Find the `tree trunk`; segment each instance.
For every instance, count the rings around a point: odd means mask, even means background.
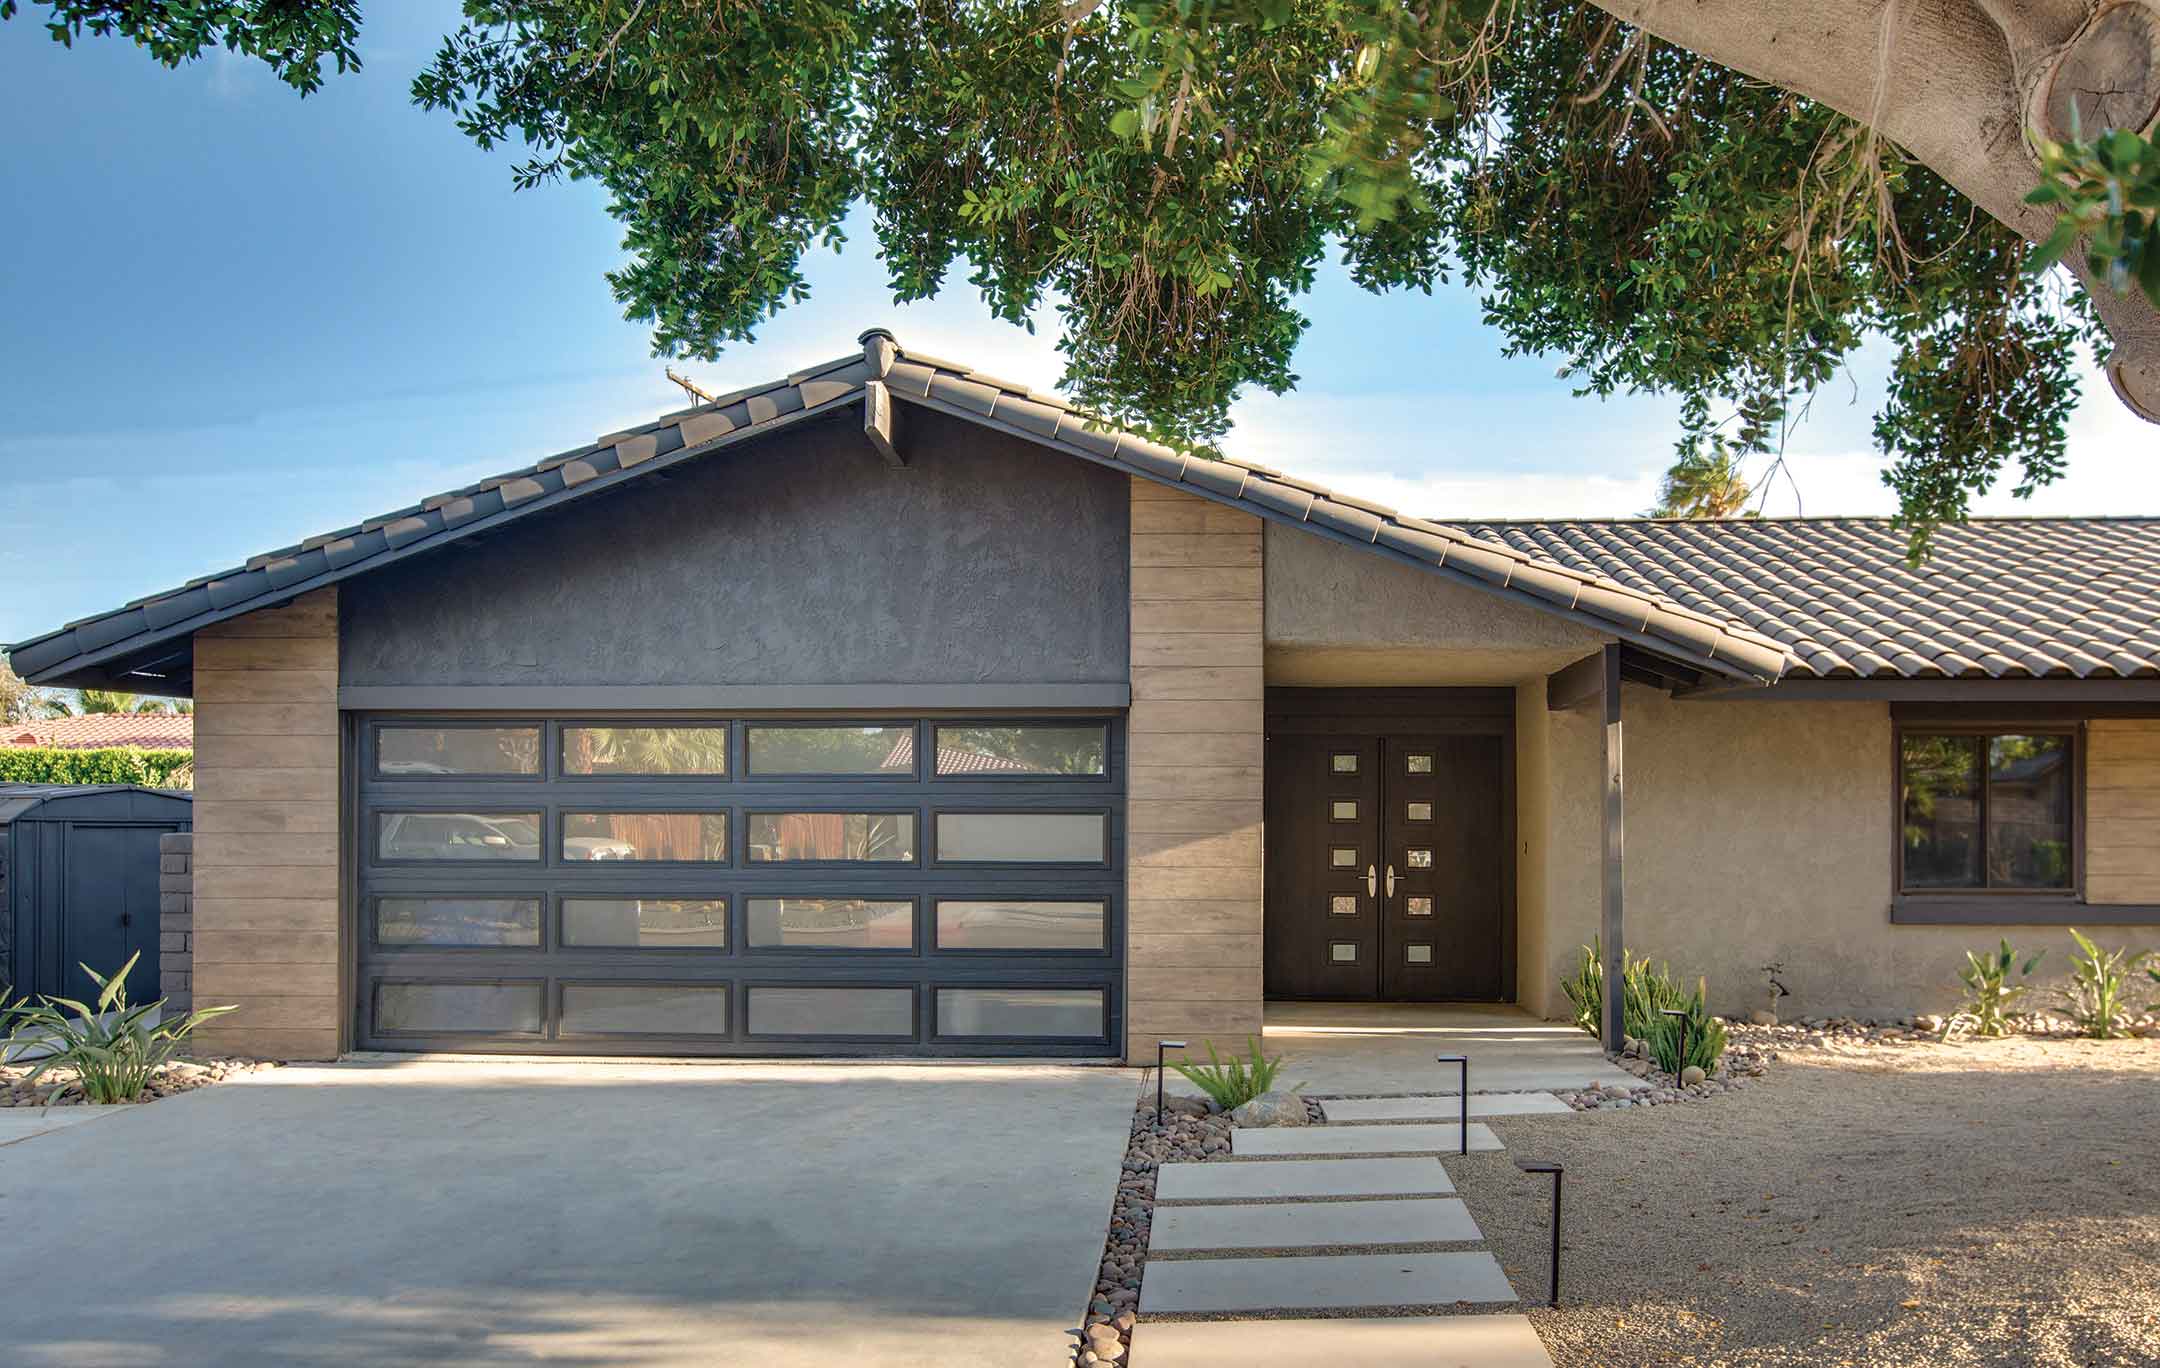
[[[2160,0],[1591,0],[1597,7],[1666,41],[1763,80],[1808,96],[1878,130],[1973,200],[1982,210],[2035,242],[2052,229],[2053,211],[2022,202],[2040,178],[2025,130],[2058,140],[2070,133],[2072,110],[2087,137],[2105,126],[2145,132],[2160,112]],[[2160,314],[2138,292],[2122,295],[2091,279],[2081,261],[2074,264],[2115,344],[2106,369],[2119,396],[2141,417],[2160,423]]]

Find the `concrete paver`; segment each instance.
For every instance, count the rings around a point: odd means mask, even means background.
[[[1457,1124],[1434,1124],[1318,1126],[1233,1130],[1232,1153],[1237,1156],[1346,1155],[1363,1154],[1456,1153],[1462,1148]],[[1468,1128],[1468,1148],[1473,1151],[1492,1151],[1504,1147],[1487,1125],[1473,1121]]]
[[[1341,1368],[1551,1368],[1551,1359],[1527,1318],[1516,1313],[1433,1317],[1144,1323],[1135,1333],[1130,1368],[1248,1368],[1252,1364],[1337,1365]]]
[[[1464,1202],[1454,1197],[1259,1205],[1170,1206],[1156,1212],[1150,1231],[1150,1252],[1249,1249],[1336,1248],[1479,1241],[1482,1237]]]
[[[1437,1159],[1399,1157],[1338,1159],[1164,1164],[1158,1171],[1156,1194],[1157,1203],[1389,1196],[1411,1196],[1453,1193],[1454,1186]]]
[[[1460,1099],[1454,1095],[1381,1098],[1350,1098],[1326,1100],[1320,1102],[1329,1124],[1354,1124],[1366,1122],[1429,1121],[1454,1121],[1460,1116]],[[1550,1092],[1471,1094],[1468,1112],[1473,1117],[1542,1114],[1574,1115],[1573,1109]]]
[[[70,1105],[53,1107],[23,1106],[0,1108],[0,1146],[10,1145],[35,1136],[44,1135],[125,1110],[123,1106],[101,1106]]]
[[[1455,1303],[1512,1303],[1517,1299],[1496,1259],[1485,1251],[1399,1254],[1359,1254],[1211,1259],[1149,1260],[1141,1290],[1141,1315],[1231,1313],[1294,1310],[1348,1310]]]

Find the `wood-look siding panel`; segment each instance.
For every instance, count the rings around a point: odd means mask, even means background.
[[[1262,634],[1237,632],[1211,633],[1134,631],[1131,640],[1131,665],[1135,669],[1147,667],[1243,667],[1260,651]]]
[[[1127,829],[1134,837],[1143,833],[1176,834],[1206,834],[1232,830],[1249,825],[1257,828],[1262,820],[1263,804],[1255,801],[1145,800],[1129,803],[1127,815]]]
[[[2085,819],[2085,899],[2094,904],[2160,904],[2160,719],[2096,719],[2087,724]]]
[[[1264,628],[1264,603],[1261,598],[1133,602],[1130,607],[1131,630],[1137,633],[1260,634]]]
[[[1128,796],[1142,798],[1229,800],[1251,801],[1260,781],[1261,765],[1221,766],[1132,767],[1128,773]]]
[[[1221,665],[1198,667],[1136,666],[1130,669],[1132,692],[1135,700],[1190,701],[1261,701],[1264,697],[1263,667]]]
[[[1227,700],[1214,702],[1194,700],[1135,700],[1128,713],[1128,731],[1138,733],[1169,733],[1173,734],[1222,733],[1250,734],[1260,732],[1264,726],[1264,702],[1260,700]]]

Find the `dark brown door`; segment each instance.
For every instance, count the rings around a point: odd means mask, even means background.
[[[1266,814],[1268,841],[1266,864],[1264,972],[1266,990],[1272,997],[1374,999],[1380,992],[1381,746],[1377,736],[1283,736],[1270,739],[1267,757]]]
[[[1271,997],[1409,1001],[1498,1000],[1506,996],[1502,970],[1508,850],[1502,806],[1505,738],[1493,734],[1273,735],[1268,744],[1265,989]]]
[[[1492,1000],[1504,996],[1502,977],[1503,860],[1508,858],[1501,824],[1502,740],[1491,735],[1386,736],[1382,741],[1383,840],[1381,997],[1397,1001]]]

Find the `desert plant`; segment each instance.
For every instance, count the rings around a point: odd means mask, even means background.
[[[1212,1041],[1207,1046],[1209,1060],[1208,1064],[1177,1063],[1170,1066],[1198,1088],[1222,1110],[1229,1111],[1272,1090],[1283,1063],[1282,1059],[1265,1057],[1257,1042],[1248,1036],[1249,1063],[1234,1056],[1226,1060],[1219,1057]]]
[[[44,1096],[46,1106],[73,1089],[91,1103],[139,1102],[150,1080],[194,1030],[206,1021],[236,1009],[230,1005],[199,1008],[173,1020],[148,1023],[148,1018],[162,1008],[165,1000],[132,1006],[126,996],[125,981],[140,957],[139,951],[108,979],[81,965],[101,990],[93,1007],[72,999],[41,995],[9,1005],[0,1002],[0,1019],[13,1043],[47,1051],[31,1063],[23,1082],[33,1084],[56,1068],[72,1073],[56,1082]]]
[[[2083,1036],[2105,1040],[2125,1035],[2125,1026],[2134,1013],[2127,1000],[2132,977],[2146,967],[2152,952],[2132,952],[2125,948],[2106,953],[2074,927],[2069,932],[2079,948],[2072,958],[2072,980],[2058,990],[2063,1012]]]
[[[1714,1073],[1726,1048],[1727,1038],[1724,1024],[1708,1010],[1706,981],[1699,978],[1697,990],[1676,1008],[1686,1015],[1677,1018],[1658,1013],[1647,1023],[1642,1036],[1659,1068],[1676,1076],[1687,1066],[1700,1067],[1706,1075]],[[1683,1039],[1686,1043],[1686,1058],[1680,1058]]]
[[[1629,1036],[1645,1040],[1664,1009],[1687,1007],[1689,998],[1673,979],[1668,965],[1652,966],[1649,957],[1626,957],[1623,969],[1623,1031]],[[1561,984],[1575,1010],[1574,1023],[1590,1034],[1599,1035],[1604,999],[1604,973],[1600,940],[1581,947],[1581,958],[1574,973]]]
[[[2030,985],[2012,983],[2012,977],[2029,977],[2045,952],[2036,952],[2019,964],[2017,953],[2004,937],[1996,949],[1984,954],[1966,951],[1967,965],[1957,972],[1967,992],[1958,1009],[1959,1016],[1967,1019],[1972,1034],[1983,1036],[2001,1036],[2007,1032],[2007,1014],[2017,1001],[2031,991]]]

